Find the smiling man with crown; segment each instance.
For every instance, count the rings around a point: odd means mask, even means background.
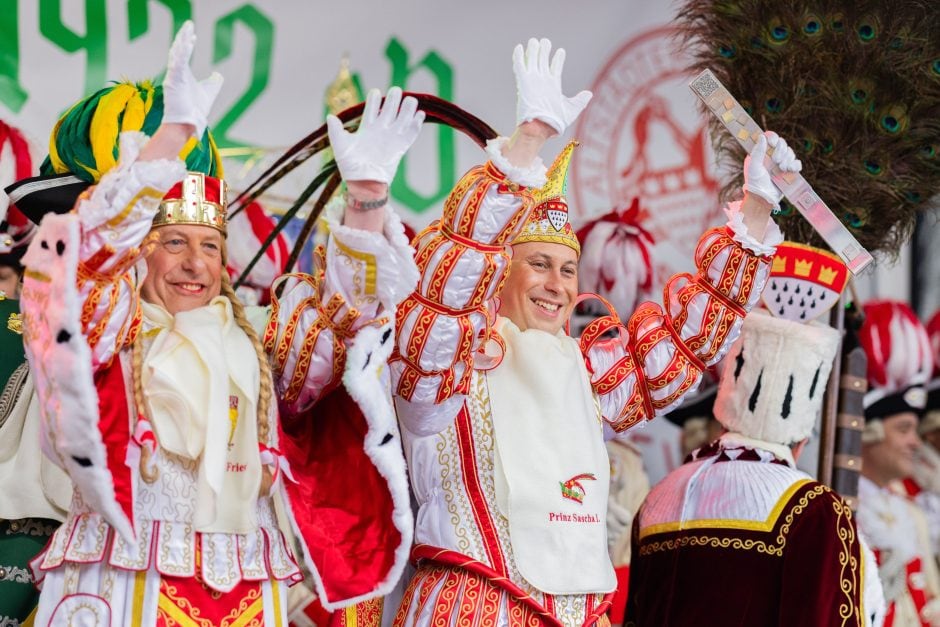
[[[326,209],[331,234],[314,275],[298,274],[284,278],[272,310],[246,310],[236,298],[226,271],[226,191],[206,119],[222,83],[219,75],[197,82],[188,64],[195,44],[194,25],[187,21],[172,44],[164,85],[121,83],[90,96],[67,111],[54,130],[45,174],[8,190],[23,208],[47,213],[24,261],[27,268],[23,291],[24,337],[39,396],[43,452],[68,472],[76,487],[67,519],[32,567],[42,588],[36,625],[287,624],[286,589],[303,576],[275,513],[274,500],[281,497],[323,607],[334,609],[388,593],[400,578],[411,542],[412,526],[407,483],[385,366],[398,303],[415,288],[417,273],[400,221],[386,205],[388,187],[401,157],[419,134],[424,115],[398,88],[369,94],[358,130],[350,134],[335,117],[328,118],[329,136],[349,192]]]
[[[590,101],[589,91],[567,98],[560,87],[565,51],[552,52],[549,40],[531,40],[512,55],[518,93],[517,127],[512,137],[492,140],[487,146],[488,162],[467,172],[446,200],[441,220],[420,239],[416,258],[422,277],[417,291],[398,308],[397,353],[390,363],[404,445],[418,510],[414,552],[419,569],[404,594],[395,624],[604,624],[617,579],[608,556],[605,524],[610,467],[604,444],[605,435],[622,432],[668,411],[699,384],[703,370],[720,358],[737,335],[745,313],[756,304],[769,272],[775,247],[783,238],[768,216],[781,197],[763,164],[768,144],[774,146],[773,160],[786,170],[797,171],[801,166],[783,140],[771,133],[759,141],[748,163],[744,199],[728,208],[729,224],[706,231],[695,250],[696,275],[673,278],[667,290],[665,307],[645,302],[624,324],[613,314],[590,323],[578,342],[564,331],[577,300],[580,245],[568,220],[565,181],[574,143],[567,145],[547,172],[538,155],[548,137],[564,133]]]

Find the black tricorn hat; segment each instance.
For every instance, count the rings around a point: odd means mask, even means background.
[[[83,180],[72,174],[62,174],[60,175],[46,175],[22,179],[5,188],[11,201],[28,219],[37,224],[41,222],[43,216],[48,213],[62,214],[71,211],[81,193],[90,187],[91,183]]]

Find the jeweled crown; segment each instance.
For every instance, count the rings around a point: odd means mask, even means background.
[[[566,198],[567,174],[574,148],[578,146],[578,142],[572,141],[559,154],[548,171],[546,185],[534,193],[536,205],[522,229],[511,243],[516,244],[535,241],[557,243],[570,247],[580,256],[581,248],[576,234],[569,221],[569,212]]]
[[[226,236],[226,185],[223,180],[196,172],[188,172],[184,178],[167,192],[162,201],[158,212],[153,221],[153,227],[175,224],[203,225],[215,228]]]

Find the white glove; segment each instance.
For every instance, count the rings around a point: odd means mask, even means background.
[[[208,115],[223,83],[223,78],[217,71],[202,81],[196,80],[189,65],[196,39],[193,21],[187,20],[179,30],[169,51],[167,69],[163,83],[164,99],[164,111],[162,122],[188,124],[195,126],[194,136],[200,139],[204,133],[208,123]]]
[[[336,162],[341,175],[345,181],[373,180],[389,184],[394,177],[400,160],[417,138],[425,116],[424,112],[417,110],[417,100],[410,96],[402,100],[402,89],[393,86],[387,93],[385,101],[380,110],[381,93],[375,88],[368,93],[359,128],[355,133],[346,132],[340,119],[333,115],[327,117],[328,133]]]
[[[587,105],[593,95],[590,91],[582,91],[572,98],[568,98],[562,93],[561,78],[565,55],[565,50],[559,47],[549,65],[549,58],[551,51],[551,42],[547,39],[536,40],[531,38],[524,53],[521,44],[516,46],[513,55],[513,68],[516,79],[517,91],[517,125],[532,120],[538,120],[551,126],[560,134],[574,121]]]
[[[802,165],[784,139],[780,138],[777,134],[771,131],[766,132],[759,137],[749,155],[744,160],[744,184],[742,188],[745,192],[749,192],[762,198],[772,205],[777,206],[783,196],[782,192],[772,182],[770,173],[764,164],[765,156],[768,145],[775,149],[770,159],[783,171],[797,172],[801,171]]]

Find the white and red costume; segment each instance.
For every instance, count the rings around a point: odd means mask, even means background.
[[[511,166],[501,154],[502,139],[488,146],[490,161],[467,172],[447,199],[440,223],[421,240],[416,258],[422,275],[418,290],[399,307],[398,352],[391,365],[404,446],[418,508],[414,555],[422,561],[405,595],[395,623],[427,625],[443,619],[459,624],[468,619],[517,624],[591,624],[603,618],[616,582],[608,554],[605,523],[610,468],[604,446],[604,429],[621,432],[672,409],[699,381],[704,367],[720,359],[738,332],[743,316],[756,303],[770,268],[770,258],[781,235],[771,224],[763,243],[749,237],[736,207],[729,209],[729,225],[706,231],[695,250],[696,276],[678,276],[669,283],[665,308],[647,302],[622,326],[615,317],[605,317],[588,326],[579,343],[563,333],[555,337],[537,329],[520,332],[510,320],[494,317],[495,299],[508,268],[510,244],[533,210],[532,192],[546,180],[541,162],[526,171]],[[494,341],[497,332],[505,347],[501,363],[493,367]],[[620,338],[603,338],[610,329],[622,333]]]
[[[901,484],[891,484],[882,488],[862,475],[859,481],[859,508],[857,514],[859,528],[875,553],[878,564],[878,573],[883,586],[887,610],[884,627],[897,627],[910,625],[927,627],[940,624],[940,574],[933,554],[927,518],[921,508],[905,494]]]
[[[270,437],[259,443],[255,412],[260,386],[257,355],[246,335],[233,321],[231,305],[225,297],[174,316],[138,297],[145,266],[138,253],[165,192],[185,175],[182,161],[137,161],[145,135],[127,132],[121,136],[121,161],[69,215],[47,216],[26,261],[30,269],[23,296],[28,327],[27,342],[44,411],[43,442],[44,452],[68,470],[77,486],[68,517],[33,566],[44,580],[37,624],[59,624],[80,619],[103,625],[150,625],[184,616],[200,624],[222,625],[249,618],[271,625],[286,624],[286,587],[301,579],[301,572],[276,519],[273,496],[259,494],[262,466],[270,468],[314,578],[321,602],[331,609],[389,592],[399,578],[411,543],[412,525],[404,468],[384,364],[392,347],[393,309],[414,287],[417,275],[399,220],[388,211],[383,233],[361,232],[341,225],[341,202],[327,210],[331,234],[318,275],[293,275],[267,321],[264,310],[248,311],[273,359],[277,403],[272,403]],[[129,348],[138,333],[143,335],[142,377],[147,417],[136,415]],[[221,595],[239,594],[243,604],[237,615],[212,615],[213,601]],[[156,480],[146,481],[138,470],[141,447],[152,447]]]

